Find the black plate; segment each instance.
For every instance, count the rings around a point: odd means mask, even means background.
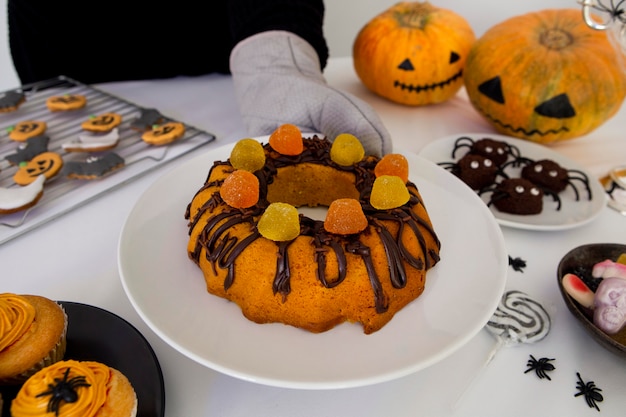
[[[60,301],[68,316],[67,343],[65,359],[86,360],[91,360],[100,362],[117,369],[126,375],[136,391],[138,402],[137,417],[163,417],[165,409],[165,397],[163,375],[157,358],[151,346],[141,333],[127,321],[116,315],[101,308],[73,302]],[[14,398],[19,387],[0,387],[4,401],[2,417],[10,417],[9,411],[10,399]]]

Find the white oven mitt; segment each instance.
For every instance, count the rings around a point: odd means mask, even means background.
[[[359,138],[367,153],[380,156],[391,152],[392,146],[389,134],[376,113],[368,104],[349,94],[328,86],[321,71],[319,58],[314,48],[302,38],[290,32],[282,31],[268,31],[247,38],[237,44],[231,53],[230,64],[236,95],[241,113],[249,135],[256,136],[269,134],[282,123],[290,123],[299,127],[304,132],[318,132],[324,134],[331,142],[340,133],[350,133]]]

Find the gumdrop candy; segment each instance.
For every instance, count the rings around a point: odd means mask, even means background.
[[[236,208],[247,208],[257,204],[259,197],[259,182],[257,177],[250,172],[243,170],[236,170],[229,175],[224,181],[220,190],[220,196],[229,206]]]
[[[327,232],[343,235],[359,233],[367,227],[368,223],[359,201],[355,199],[347,198],[334,200],[328,209],[324,223],[324,227]]]
[[[301,154],[304,148],[301,131],[298,127],[292,124],[283,124],[276,129],[269,137],[269,145],[277,152],[284,155],[297,155]]]
[[[406,186],[402,179],[397,176],[383,175],[376,178],[373,185],[369,203],[377,210],[385,210],[400,207],[409,201],[410,195]]]
[[[374,172],[377,177],[384,175],[394,175],[400,177],[405,183],[408,181],[409,167],[408,160],[403,155],[399,154],[387,154],[379,161],[375,167]]]
[[[233,148],[230,155],[230,161],[232,166],[237,169],[252,172],[254,172],[262,168],[265,164],[265,154],[262,144],[252,138],[247,138],[238,141]]]
[[[262,236],[273,241],[286,241],[294,239],[300,234],[300,230],[299,213],[295,207],[286,203],[272,203],[266,208],[257,225],[257,229]]]
[[[341,166],[349,166],[362,160],[365,155],[365,151],[362,144],[353,134],[344,133],[337,136],[333,142],[330,152],[331,160]]]

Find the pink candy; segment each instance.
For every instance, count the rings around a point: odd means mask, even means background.
[[[596,278],[617,278],[626,279],[626,265],[612,261],[608,259],[599,263],[595,264],[592,270],[592,276]]]

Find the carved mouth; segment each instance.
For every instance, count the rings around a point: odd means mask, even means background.
[[[455,81],[462,76],[462,70],[461,70],[455,74],[451,77],[446,80],[441,82],[424,85],[420,85],[406,84],[399,81],[398,80],[394,81],[394,87],[411,92],[419,93],[425,91],[434,90],[438,88],[443,88],[449,85]]]
[[[545,136],[552,134],[558,134],[564,132],[569,132],[569,128],[563,126],[557,129],[550,129],[545,131],[537,130],[539,129],[527,130],[522,127],[515,127],[507,123],[505,123],[500,120],[496,119],[487,113],[474,102],[475,107],[479,110],[479,112],[487,118],[492,122],[500,126],[505,129],[514,133],[521,133],[526,136],[530,136],[534,135]]]

